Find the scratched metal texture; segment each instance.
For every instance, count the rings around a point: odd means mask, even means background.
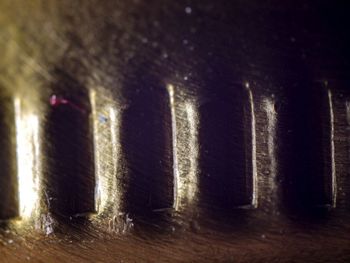
[[[106,1],[0,0],[0,243],[0,262],[350,262],[349,220],[350,197],[350,115],[348,5],[339,3],[313,3],[306,1],[168,1],[154,0]]]

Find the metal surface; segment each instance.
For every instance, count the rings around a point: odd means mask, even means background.
[[[350,196],[350,105],[347,7],[342,5],[293,1],[214,1],[34,1],[1,0],[0,5],[0,99],[1,170],[0,177],[0,262],[316,262],[346,262],[350,260],[349,220]]]

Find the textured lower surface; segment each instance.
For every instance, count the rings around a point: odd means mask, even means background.
[[[216,223],[215,229],[197,225],[191,230],[183,230],[177,227],[162,227],[162,231],[141,231],[137,229],[137,223],[132,234],[117,237],[98,228],[91,226],[64,228],[57,233],[48,237],[41,235],[35,235],[24,236],[19,233],[2,233],[0,249],[2,257],[0,262],[267,262],[347,262],[350,256],[349,245],[349,229],[342,227],[332,227],[322,228],[314,227],[277,225],[273,222],[269,222],[252,231],[249,227],[244,225],[234,229],[222,223]]]

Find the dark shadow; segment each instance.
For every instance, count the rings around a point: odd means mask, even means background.
[[[46,148],[48,168],[45,184],[47,191],[45,198],[52,213],[62,216],[70,216],[80,214],[90,213],[95,211],[95,181],[94,164],[93,137],[91,113],[91,107],[88,94],[86,89],[72,77],[63,71],[57,70],[54,73],[55,79],[55,83],[52,84],[50,97],[47,98],[46,103],[49,104],[45,122]]]
[[[1,168],[0,177],[0,220],[9,219],[18,216],[19,203],[18,196],[17,168],[16,143],[16,137],[15,116],[13,99],[10,95],[0,94],[0,149],[1,147],[0,156],[0,170]]]
[[[281,186],[283,198],[282,210],[289,211],[293,215],[297,214],[314,218],[325,216],[332,205],[332,170],[330,113],[329,100],[327,90],[321,83],[317,83],[305,80],[301,80],[289,83],[285,88],[284,96],[279,107],[278,136],[278,145],[280,161],[280,166],[279,181]]]
[[[170,108],[169,95],[165,86],[157,79],[147,74],[143,74],[140,72],[134,72],[136,76],[141,76],[138,80],[129,79],[123,85],[125,96],[128,102],[127,108],[123,115],[121,137],[121,141],[128,171],[128,178],[126,184],[125,210],[133,217],[141,219],[147,219],[150,223],[154,219],[161,217],[172,209],[174,198],[173,152],[172,143],[171,109]]]
[[[199,132],[200,154],[200,206],[215,218],[226,218],[227,221],[244,221],[245,216],[252,207],[253,195],[252,146],[252,118],[248,91],[242,83],[237,84],[228,82],[224,80],[215,79],[207,83],[207,101],[200,106],[200,127]]]

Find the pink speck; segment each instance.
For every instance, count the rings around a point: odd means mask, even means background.
[[[85,110],[79,106],[73,103],[68,100],[61,97],[55,96],[57,95],[52,95],[50,98],[50,105],[55,107],[59,106],[63,104],[64,105],[68,105],[77,110],[83,113],[85,113]]]
[[[69,103],[66,99],[57,97],[56,95],[52,95],[50,99],[50,105],[55,106],[57,106],[61,104],[67,104]]]

